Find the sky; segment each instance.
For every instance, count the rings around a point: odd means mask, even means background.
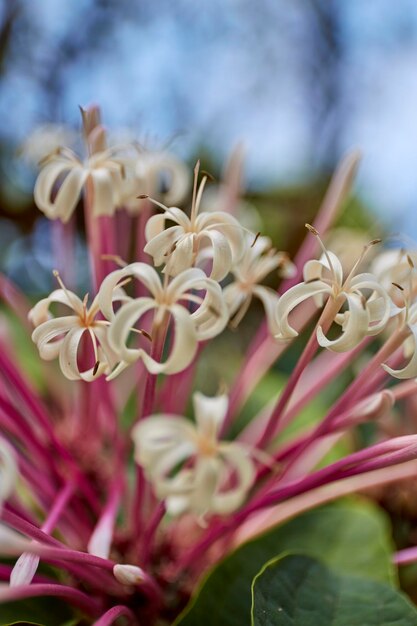
[[[162,143],[176,135],[172,148],[187,159],[203,146],[221,163],[239,141],[245,146],[247,183],[251,187],[286,186],[305,182],[349,148],[359,148],[363,155],[357,189],[374,210],[394,227],[417,239],[417,223],[414,217],[417,205],[417,3],[412,0],[321,0],[258,0],[213,0],[209,3],[197,3],[192,0],[155,0],[151,3],[102,0],[22,0],[9,63],[0,83],[0,136],[16,146],[37,123],[48,120],[78,124],[78,105],[95,101],[101,104],[105,121],[110,128],[130,127],[140,138],[149,136]],[[320,7],[331,6],[330,15],[321,15]],[[326,31],[331,44],[321,42]],[[53,98],[45,96],[52,87]]]

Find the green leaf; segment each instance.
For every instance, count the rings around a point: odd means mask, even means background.
[[[374,580],[396,585],[395,571],[391,561],[391,548],[389,536],[389,526],[385,516],[378,508],[365,501],[358,500],[346,500],[312,510],[244,545],[228,557],[210,572],[197,590],[188,606],[174,624],[184,626],[243,626],[249,623],[251,602],[250,591],[252,580],[264,564],[272,558],[289,551],[301,552],[319,558],[331,567],[349,574],[359,574]]]
[[[407,598],[388,585],[363,578],[334,571],[319,561],[310,557],[298,555],[289,555],[268,562],[254,579],[252,587],[252,626],[415,626],[417,622],[417,611]]]
[[[38,622],[20,621],[21,620],[10,623],[8,623],[7,626],[45,626],[43,625]]]
[[[37,598],[33,598],[12,602],[0,603],[0,626],[10,626],[13,624],[30,624],[34,623],[41,626],[60,626],[71,618],[74,614],[65,603],[54,597],[41,597]]]

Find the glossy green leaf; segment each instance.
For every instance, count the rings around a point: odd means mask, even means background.
[[[334,571],[318,560],[307,556],[293,554],[276,559],[265,565],[253,581],[252,590],[252,626],[415,626],[417,622],[417,610],[405,596],[386,584],[360,577]]]
[[[320,558],[328,565],[347,574],[358,574],[371,579],[396,585],[396,574],[391,562],[391,549],[388,523],[383,513],[376,507],[359,499],[340,502],[312,510],[246,544],[232,554],[211,571],[195,594],[191,602],[175,623],[182,626],[245,626],[249,621],[251,603],[250,590],[253,578],[267,561],[286,552],[294,551]]]

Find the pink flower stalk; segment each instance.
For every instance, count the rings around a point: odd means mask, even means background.
[[[137,145],[109,148],[97,106],[83,111],[84,160],[62,146],[43,157],[35,197],[40,209],[56,223],[53,231],[60,288],[32,306],[5,277],[0,277],[0,296],[25,326],[39,350],[39,368],[44,358],[45,385],[38,390],[18,362],[5,332],[0,335],[0,502],[1,508],[0,555],[18,558],[14,567],[2,565],[0,602],[55,595],[80,612],[88,623],[105,626],[122,617],[131,625],[173,620],[189,598],[198,579],[233,546],[261,531],[268,517],[282,522],[277,506],[289,507],[298,512],[357,488],[355,477],[363,476],[368,486],[387,483],[401,475],[386,468],[407,466],[417,458],[417,435],[390,438],[379,428],[373,444],[319,468],[325,454],[343,434],[360,423],[380,420],[396,402],[415,393],[415,383],[391,381],[417,376],[417,311],[413,257],[390,282],[390,268],[382,260],[383,278],[367,266],[366,251],[346,272],[338,258],[322,241],[349,192],[358,161],[356,153],[348,156],[338,169],[316,219],[292,265],[285,253],[275,251],[263,233],[248,232],[238,199],[240,152],[212,204],[203,201],[207,175],[195,169],[190,213],[161,202],[178,201],[188,179],[185,166],[168,155],[144,155]],[[255,297],[263,303],[264,317],[228,392],[218,379],[219,394],[208,398],[194,382],[198,363],[205,363],[206,346],[230,325],[239,328]],[[239,414],[259,382],[300,334],[305,348],[283,388],[243,429]],[[73,228],[66,224],[82,199],[90,257],[91,295],[77,296],[72,275],[64,269],[73,259]],[[363,369],[313,424],[286,437],[299,414],[360,357]],[[171,194],[162,194],[157,182],[165,167],[173,178]],[[285,279],[273,289],[264,283],[278,268]],[[417,558],[415,549],[396,555],[399,564]],[[47,578],[37,571],[44,562],[53,567]],[[373,341],[378,347],[370,357],[367,348]],[[206,372],[215,381],[218,372]]]

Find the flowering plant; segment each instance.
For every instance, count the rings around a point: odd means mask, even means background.
[[[417,435],[382,428],[393,411],[415,395],[417,370],[417,313],[414,253],[388,251],[372,256],[381,241],[372,240],[348,268],[322,241],[349,191],[359,157],[351,153],[337,169],[321,208],[293,263],[286,253],[275,251],[269,238],[247,228],[238,193],[240,155],[236,155],[211,207],[204,208],[204,190],[209,176],[195,166],[190,213],[171,205],[187,193],[189,176],[185,166],[166,153],[149,153],[135,144],[109,147],[96,106],[82,111],[86,159],[49,140],[35,188],[35,203],[53,223],[53,236],[66,245],[56,250],[55,290],[32,306],[3,275],[0,293],[35,343],[45,375],[42,389],[36,389],[21,365],[9,337],[2,334],[0,356],[0,484],[1,624],[33,619],[52,624],[244,624],[417,624],[417,610],[396,588],[395,565],[417,560],[417,547],[392,552],[383,513],[368,501],[350,500],[319,506],[354,492],[415,476],[417,469]],[[262,304],[264,316],[228,389],[204,361],[210,341],[241,324],[255,298]],[[248,417],[251,396],[272,367],[304,330],[307,336],[297,362],[283,385],[275,378],[272,400]],[[84,211],[93,298],[77,295],[72,275],[75,212],[81,198]],[[375,425],[370,440],[344,451],[337,443],[363,423]],[[361,366],[331,402],[323,402],[322,392],[333,386],[355,361]],[[206,396],[195,382],[198,364],[217,392]],[[268,275],[277,271],[281,279],[278,289],[263,284]]]

